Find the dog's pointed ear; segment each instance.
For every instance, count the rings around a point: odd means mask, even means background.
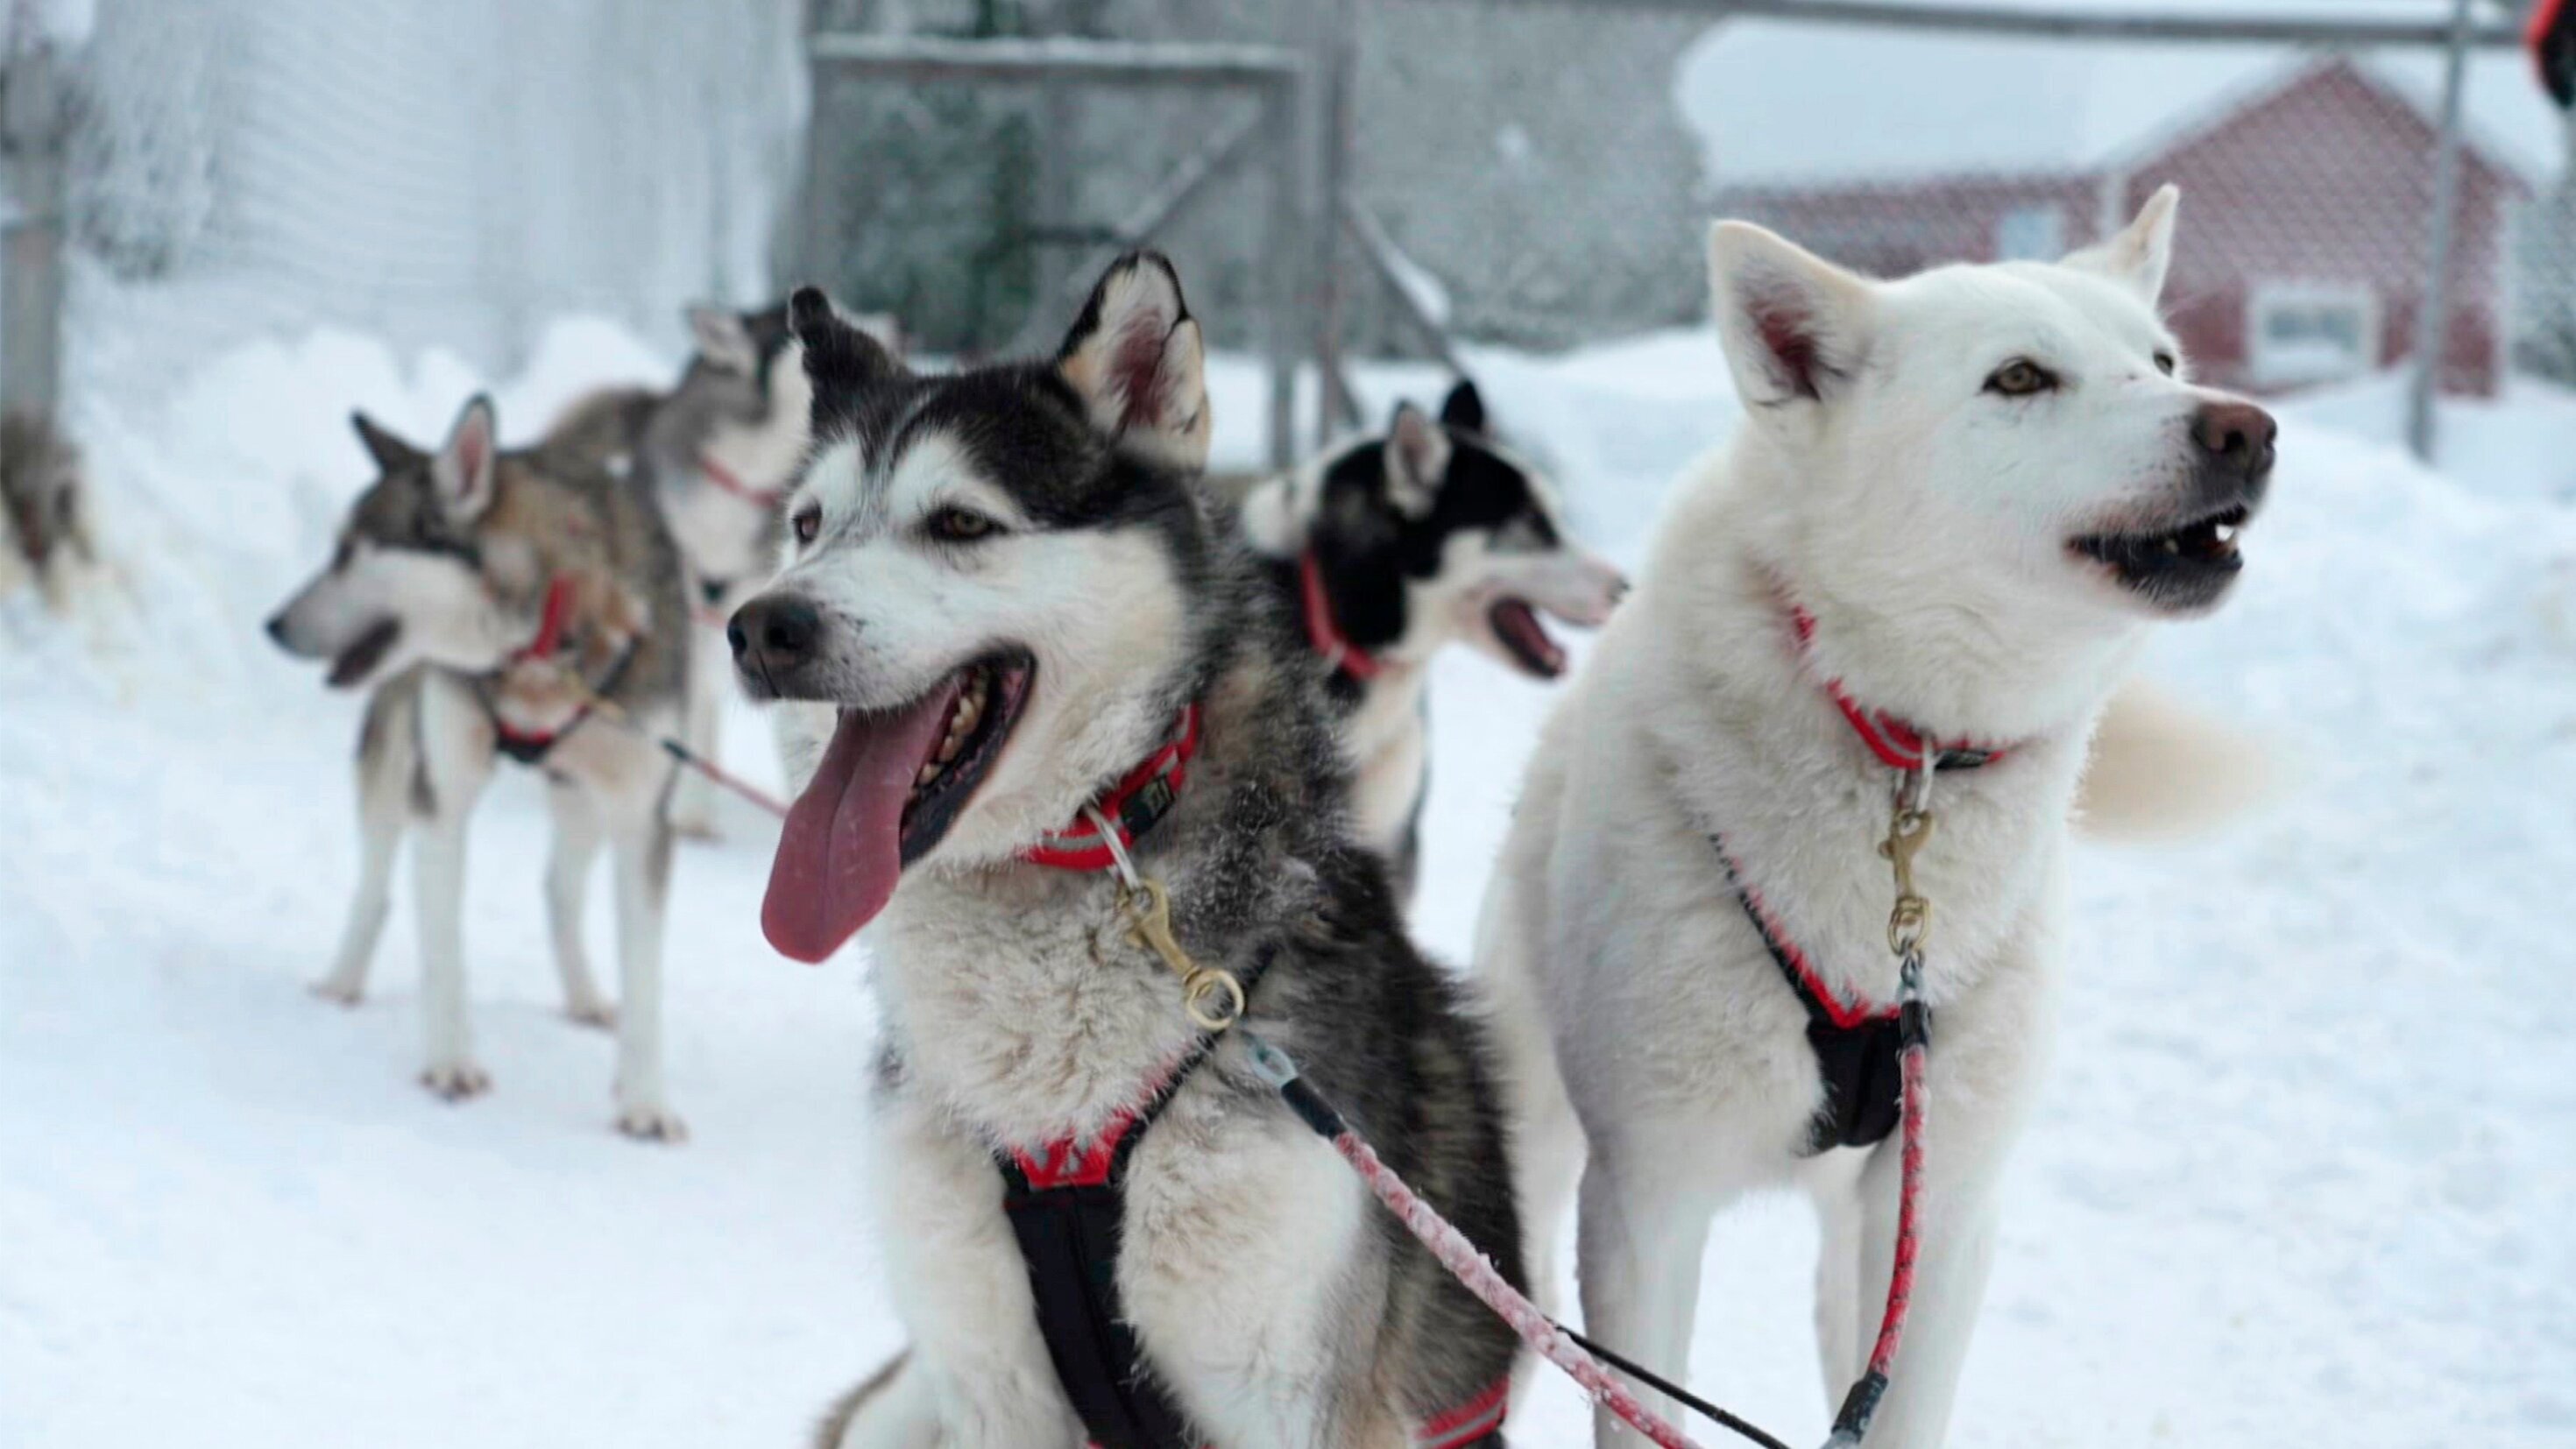
[[[466,523],[478,518],[491,506],[496,488],[497,432],[493,404],[487,395],[478,393],[464,405],[446,440],[430,464],[435,493],[452,519]]]
[[[1487,432],[1485,408],[1479,391],[1472,380],[1462,378],[1452,389],[1443,401],[1438,420],[1447,427],[1480,434]]]
[[[2133,288],[2151,308],[2158,303],[2168,274],[2180,194],[2177,185],[2167,182],[2152,195],[2127,227],[2108,239],[2073,252],[2063,259],[2062,265],[2106,275]]]
[[[696,352],[703,361],[729,371],[749,375],[758,369],[759,354],[754,339],[740,314],[725,308],[703,305],[687,307],[685,314]]]
[[[420,460],[423,455],[418,449],[377,422],[363,411],[353,411],[350,420],[353,429],[371,457],[383,472],[391,473]]]
[[[1169,466],[1195,470],[1205,466],[1211,435],[1211,417],[1205,386],[1201,329],[1189,313],[1173,265],[1158,252],[1140,251],[1119,259],[1099,280],[1056,357],[1058,372],[1082,400],[1093,426],[1120,448]]]
[[[1866,346],[1873,299],[1870,281],[1831,264],[1762,227],[1739,221],[1721,221],[1712,227],[1707,245],[1713,313],[1738,393],[1748,410],[1829,398],[1855,374]]]
[[[1445,480],[1453,450],[1445,429],[1409,401],[1399,403],[1391,422],[1385,449],[1384,469],[1390,500],[1400,512],[1418,519],[1430,511]]]
[[[789,331],[801,350],[804,373],[813,384],[817,403],[838,400],[850,392],[874,386],[898,375],[903,367],[873,336],[843,316],[821,288],[806,285],[791,295],[788,307]]]

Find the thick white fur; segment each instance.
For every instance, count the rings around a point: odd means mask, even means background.
[[[1716,313],[1749,423],[1680,482],[1643,577],[1549,721],[1486,906],[1477,949],[1517,1082],[1523,1205],[1542,1285],[1555,1229],[1580,1177],[1579,1277],[1590,1332],[1651,1365],[1685,1365],[1709,1218],[1750,1190],[1802,1189],[1823,1218],[1817,1325],[1823,1376],[1835,1400],[1862,1369],[1884,1296],[1892,1249],[1897,1153],[1798,1155],[1821,1095],[1802,1012],[1746,920],[1707,837],[1719,830],[1775,918],[1835,988],[1883,1005],[1898,993],[1885,931],[1894,886],[1873,846],[1887,834],[1893,780],[1848,731],[1819,680],[1943,735],[2015,743],[2008,762],[1940,778],[1932,799],[1938,827],[1916,868],[1933,908],[1927,987],[1936,1011],[1925,1228],[1905,1355],[1868,1444],[1921,1449],[1941,1442],[1993,1249],[1996,1179],[2045,1064],[2066,916],[2063,853],[2087,738],[2152,616],[2064,542],[2169,497],[2188,463],[2185,419],[2212,394],[2158,371],[2154,355],[2175,345],[2152,310],[2169,251],[2174,198],[2169,188],[2115,241],[2061,263],[1949,268],[1885,284],[1838,272],[1755,227],[1720,225],[1709,244]],[[2038,358],[2067,381],[2044,399],[1984,394],[1980,381],[2013,356]],[[1814,344],[1814,397],[1773,345],[1786,330]],[[1788,621],[1792,600],[1816,618],[1813,651],[1802,656]],[[1601,1442],[1631,1442],[1604,1415]]]

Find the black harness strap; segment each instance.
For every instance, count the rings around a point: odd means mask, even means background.
[[[1188,1077],[1214,1052],[1219,1036],[1203,1033],[1140,1104],[1114,1117],[1093,1139],[1050,1142],[1035,1151],[1001,1150],[994,1155],[1005,1185],[1004,1206],[1030,1277],[1037,1322],[1064,1391],[1097,1449],[1196,1449],[1202,1443],[1151,1369],[1121,1305],[1116,1278],[1121,1255],[1127,1169],[1138,1146]],[[1239,978],[1247,994],[1254,988],[1277,947],[1266,944]]]
[[[1903,1018],[1895,1011],[1875,1012],[1842,1006],[1829,998],[1802,954],[1779,932],[1740,873],[1721,836],[1708,835],[1746,917],[1808,1016],[1807,1039],[1817,1058],[1825,1099],[1810,1127],[1807,1154],[1813,1156],[1837,1147],[1870,1148],[1890,1136],[1901,1119],[1902,1081],[1900,1058],[1906,1039]],[[1926,1009],[1920,1026],[1927,1034],[1931,1023]]]

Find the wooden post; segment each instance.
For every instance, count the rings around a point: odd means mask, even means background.
[[[0,151],[6,155],[11,214],[6,227],[5,256],[0,256],[0,405],[42,416],[52,415],[58,398],[63,281],[61,258],[65,197],[65,133],[54,54],[49,44],[37,43],[7,61],[0,84]]]
[[[1266,298],[1264,338],[1268,377],[1266,429],[1268,463],[1272,469],[1284,471],[1296,463],[1295,390],[1299,358],[1304,349],[1299,320],[1300,221],[1303,177],[1300,112],[1306,92],[1302,81],[1275,85],[1264,98],[1263,115],[1271,143],[1266,182],[1268,213],[1260,251]]]

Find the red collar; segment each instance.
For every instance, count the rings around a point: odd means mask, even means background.
[[[1021,854],[1022,860],[1060,870],[1103,871],[1115,864],[1116,856],[1091,816],[1095,812],[1109,822],[1121,850],[1130,847],[1168,813],[1186,781],[1189,764],[1200,742],[1201,709],[1195,701],[1182,708],[1170,739],[1147,757],[1062,831],[1050,834]]]
[[[708,455],[700,454],[697,465],[707,481],[723,491],[765,510],[775,508],[785,495],[781,490],[752,488],[737,475]]]
[[[1905,720],[1885,712],[1866,709],[1851,698],[1838,679],[1827,678],[1823,686],[1856,735],[1881,763],[1904,772],[1921,769],[1928,744],[1924,733]],[[1965,740],[1930,740],[1936,770],[1972,770],[1998,761],[2005,757],[2010,747],[1982,744]],[[1792,622],[1802,655],[1808,653],[1816,627],[1813,617],[1802,608],[1792,607]]]
[[[1310,645],[1331,667],[1362,683],[1373,679],[1386,669],[1384,662],[1352,643],[1334,621],[1318,561],[1311,549],[1301,555],[1299,563],[1303,618]]]

